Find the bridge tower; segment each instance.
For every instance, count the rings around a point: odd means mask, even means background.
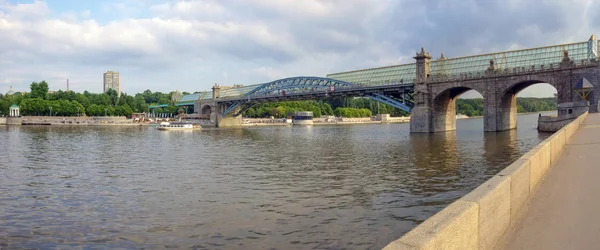
[[[217,84],[215,84],[212,89],[213,93],[213,104],[212,112],[210,115],[212,121],[214,117],[217,127],[225,128],[223,127],[232,128],[238,128],[242,127],[242,116],[240,115],[235,116],[239,110],[235,110],[231,112],[230,111],[230,115],[222,116],[220,115],[228,108],[226,104],[221,104],[217,103],[220,96],[221,86]]]
[[[430,62],[431,58],[430,54],[421,47],[421,51],[417,53],[415,57],[413,57],[416,61],[416,76],[414,90],[414,107],[411,113],[410,130],[411,133],[422,133],[433,132],[431,101],[430,91],[427,83],[429,79],[431,72]]]

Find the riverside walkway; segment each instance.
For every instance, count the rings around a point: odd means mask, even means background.
[[[568,142],[554,166],[550,168],[538,187],[537,190],[533,190],[530,198],[524,205],[515,223],[509,227],[505,234],[498,242],[495,249],[596,249],[600,248],[600,194],[600,114],[595,113],[588,116]]]

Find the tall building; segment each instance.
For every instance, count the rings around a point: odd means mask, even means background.
[[[120,76],[118,72],[112,71],[108,70],[110,71],[105,72],[103,76],[103,92],[107,93],[106,92],[110,89],[113,89],[117,91],[117,92],[120,97]]]

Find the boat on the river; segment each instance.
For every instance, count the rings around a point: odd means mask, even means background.
[[[201,127],[199,124],[183,123],[178,122],[178,123],[163,122],[156,128],[159,130],[193,130],[200,129]]]

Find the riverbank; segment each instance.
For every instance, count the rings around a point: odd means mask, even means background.
[[[139,123],[125,117],[89,117],[87,116],[77,117],[47,116],[24,116],[20,117],[0,117],[0,125],[10,125],[33,126],[140,126],[149,125],[149,123]]]

